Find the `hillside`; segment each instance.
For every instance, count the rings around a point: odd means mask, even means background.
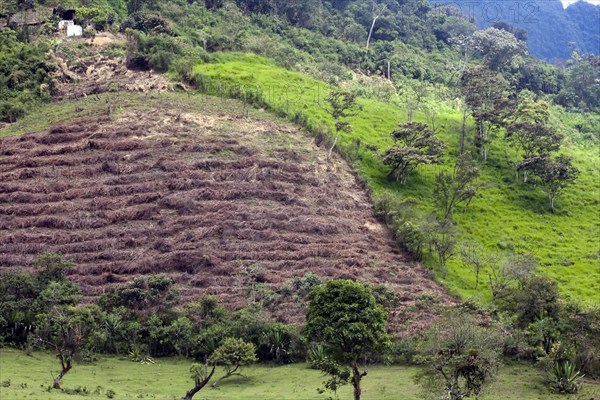
[[[422,2],[404,6],[391,0],[382,3],[379,17],[361,1],[345,4],[317,2],[300,5],[274,3],[260,7],[249,1],[204,4],[175,1],[167,3],[94,2],[88,22],[99,30],[120,30],[125,34],[91,32],[99,51],[85,39],[64,42],[56,32],[53,41],[27,44],[21,40],[31,30],[17,26],[15,31],[5,30],[2,45],[7,49],[1,66],[7,73],[2,111],[10,122],[52,95],[55,100],[83,97],[114,90],[161,91],[189,85],[202,92],[225,97],[235,97],[274,112],[306,128],[321,141],[328,142],[334,124],[323,108],[326,95],[337,86],[358,94],[361,111],[350,121],[354,132],[342,136],[339,150],[369,187],[374,202],[390,195],[409,224],[418,231],[436,206],[432,197],[436,175],[451,168],[456,159],[463,112],[469,152],[475,148],[474,121],[463,101],[457,78],[464,69],[490,60],[480,52],[464,53],[455,41],[476,28],[463,18],[439,13]],[[513,105],[522,97],[549,103],[549,124],[565,138],[562,153],[572,157],[581,173],[576,185],[567,190],[552,212],[544,204],[544,194],[535,186],[512,181],[520,161],[514,147],[504,140],[506,126],[494,130],[490,146],[491,159],[479,162],[481,187],[470,208],[454,215],[458,245],[475,243],[504,258],[525,253],[533,255],[540,271],[560,282],[562,293],[583,304],[595,304],[600,272],[597,267],[597,226],[598,166],[593,153],[597,145],[599,86],[592,78],[597,71],[594,58],[573,58],[571,68],[561,72],[520,53],[512,64],[502,67],[499,76],[513,86],[504,94]],[[410,119],[436,125],[436,132],[448,147],[443,166],[421,166],[404,186],[389,178],[380,154],[393,143],[389,135],[396,125]],[[455,294],[490,301],[490,268],[484,268],[479,287],[470,268],[458,255],[458,246],[442,278]],[[29,116],[30,130],[20,128],[20,120],[4,130],[7,134],[33,132],[43,117]],[[441,272],[432,250],[419,255],[440,280]],[[86,108],[92,104],[111,109],[110,99],[85,98]],[[401,232],[396,232],[400,246],[407,246]],[[12,65],[19,65],[23,73],[12,74]],[[58,112],[71,104],[49,108]],[[521,47],[515,35],[510,45]],[[167,72],[173,83],[157,73]]]
[[[83,366],[100,379],[115,382],[104,366],[132,374],[116,357],[148,366],[148,384],[140,390],[141,376],[128,376],[113,385],[126,396],[161,396],[210,397],[208,384],[250,396],[302,397],[309,390],[333,398],[352,386],[353,399],[409,395],[432,399],[584,397],[598,389],[592,380],[600,378],[600,71],[600,59],[581,45],[553,65],[533,56],[536,43],[554,54],[574,32],[587,32],[584,40],[593,40],[594,13],[580,4],[569,11],[581,26],[561,22],[556,1],[521,5],[517,20],[533,6],[541,22],[529,32],[500,20],[484,30],[453,8],[420,0],[268,0],[72,0],[8,1],[0,10],[0,271],[0,344],[44,360],[44,352],[54,352],[56,369],[43,385],[25,370],[8,375],[0,390],[20,398],[39,386],[56,399],[75,394],[115,397],[112,387],[63,387],[63,382],[89,385]],[[324,383],[317,389],[314,374],[292,393],[287,392],[274,367],[288,363],[290,385],[304,362],[323,373]],[[161,357],[178,356],[190,374],[178,373],[177,389],[162,384]],[[240,368],[262,378],[266,371],[255,363],[272,365],[274,382],[237,378]],[[559,37],[543,36],[544,19],[562,27]],[[58,24],[81,26],[82,37],[70,37]],[[8,361],[28,366],[20,354]],[[372,385],[384,378],[397,386]],[[180,365],[164,359],[174,371]]]
[[[77,264],[70,277],[79,283],[88,302],[110,288],[142,275],[165,272],[181,285],[184,301],[196,300],[207,294],[215,294],[230,308],[240,308],[249,302],[239,281],[240,270],[256,263],[265,270],[260,278],[272,292],[273,311],[282,321],[299,323],[304,307],[282,293],[294,278],[313,272],[323,279],[343,278],[387,285],[402,297],[402,306],[395,315],[395,323],[405,323],[412,317],[403,313],[424,296],[433,296],[446,302],[450,299],[423,268],[398,251],[386,228],[375,220],[371,204],[346,164],[341,159],[329,165],[324,149],[318,147],[298,128],[273,119],[261,112],[251,111],[246,119],[242,103],[200,96],[121,93],[105,94],[86,103],[70,102],[61,107],[80,107],[90,112],[94,102],[100,113],[55,125],[45,131],[0,140],[0,216],[0,264],[5,268],[27,265],[41,253],[59,252]],[[414,315],[417,325],[428,320],[430,313],[423,310]],[[104,115],[107,101],[118,115]]]
[[[565,294],[585,303],[596,304],[600,281],[600,270],[597,263],[599,222],[598,196],[600,192],[599,167],[595,147],[573,143],[567,151],[575,156],[582,173],[578,183],[565,198],[561,210],[554,213],[547,212],[541,192],[525,188],[514,182],[513,150],[497,141],[491,149],[495,157],[482,167],[483,187],[470,208],[456,216],[462,240],[480,242],[488,249],[531,251],[540,262],[539,270],[559,281]],[[205,90],[227,87],[241,88],[247,90],[240,95],[254,98],[261,95],[257,102],[265,102],[275,111],[301,121],[316,132],[327,129],[328,119],[315,96],[325,97],[329,86],[311,78],[279,68],[269,61],[249,55],[221,55],[218,63],[197,65],[194,78],[203,84]],[[387,179],[387,171],[377,153],[393,142],[389,135],[396,123],[406,117],[402,110],[379,101],[365,99],[360,102],[363,111],[352,119],[353,133],[343,136],[341,146],[355,161],[354,165],[368,183],[376,198],[386,193],[392,193],[398,200],[414,206],[419,212],[426,214],[434,206],[432,195],[434,180],[441,167],[434,166],[422,167],[414,178],[404,186]],[[450,261],[449,273],[444,282],[463,296],[490,298],[488,277],[482,280],[479,290],[475,290],[475,277],[470,268],[458,257]],[[440,134],[450,146],[450,155],[457,150],[459,137],[457,133],[460,128],[460,113],[448,107],[441,110],[439,120]],[[416,119],[426,121],[426,115],[417,113]],[[258,95],[255,88],[270,88]],[[571,141],[578,141],[577,134],[573,131]],[[356,140],[361,142],[361,148],[356,148]],[[291,93],[281,88],[294,88]],[[557,114],[556,124],[562,123]],[[433,267],[439,275],[439,268]]]
[[[528,48],[531,54],[548,62],[559,64],[563,64],[570,58],[572,50],[571,46],[583,53],[600,54],[600,6],[581,1],[571,4],[565,9],[560,0],[545,0],[533,3],[521,2],[500,2],[492,4],[479,1],[472,2],[466,1],[449,1],[443,0],[430,3],[436,5],[447,3],[458,6],[463,14],[473,18],[478,27],[486,28],[499,21],[505,22],[517,28],[521,28],[526,31]]]

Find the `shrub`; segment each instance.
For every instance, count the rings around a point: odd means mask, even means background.
[[[581,384],[580,382],[583,376],[570,361],[565,361],[563,362],[556,362],[553,369],[555,390],[559,393],[577,393],[580,389]]]
[[[420,353],[417,360],[425,365],[426,369],[419,375],[419,380],[423,387],[427,398],[443,398],[451,400],[459,400],[467,397],[478,396],[496,375],[500,361],[500,353],[501,347],[498,333],[490,328],[481,327],[476,319],[468,315],[450,314],[441,319],[428,333],[421,346]]]

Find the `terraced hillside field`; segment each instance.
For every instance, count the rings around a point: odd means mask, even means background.
[[[413,263],[397,250],[387,230],[375,220],[369,199],[343,160],[326,161],[326,151],[315,145],[303,132],[256,110],[241,119],[221,112],[223,106],[207,98],[207,105],[187,109],[152,106],[149,99],[142,109],[124,109],[117,114],[88,116],[39,132],[0,139],[0,268],[26,266],[41,253],[60,252],[77,264],[69,276],[80,283],[88,302],[108,289],[143,274],[166,273],[180,283],[185,301],[207,294],[217,294],[229,307],[236,308],[248,303],[237,275],[242,267],[257,263],[266,270],[259,278],[278,294],[295,277],[312,271],[324,279],[347,278],[387,284],[401,295],[401,304],[392,317],[395,324],[405,324],[413,313],[412,327],[427,321],[432,311],[419,306],[421,299],[451,300],[420,265]],[[300,322],[304,307],[291,297],[279,294],[273,312],[285,322]],[[149,97],[139,94],[142,101]]]

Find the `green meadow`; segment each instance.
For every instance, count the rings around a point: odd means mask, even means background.
[[[481,162],[480,191],[467,210],[459,210],[454,215],[461,241],[477,241],[490,251],[526,251],[534,254],[539,264],[539,271],[557,280],[564,295],[583,304],[598,304],[600,300],[600,163],[596,145],[577,135],[575,117],[553,106],[551,122],[566,138],[562,152],[574,157],[574,162],[581,172],[579,179],[557,201],[556,209],[552,212],[542,191],[517,182],[515,176],[516,153],[499,136],[494,140],[487,162]],[[313,133],[331,134],[332,122],[322,107],[331,87],[306,75],[278,67],[271,61],[256,55],[229,53],[215,55],[213,63],[198,64],[194,69],[194,80],[202,91],[220,96],[243,98],[304,126]],[[358,102],[361,112],[351,120],[353,132],[342,137],[340,147],[376,197],[387,192],[415,205],[423,217],[434,209],[432,194],[435,177],[441,168],[452,168],[457,149],[462,115],[447,101],[437,102],[439,135],[448,145],[446,165],[422,167],[402,186],[387,179],[387,170],[378,156],[393,142],[389,135],[398,122],[406,121],[406,114],[402,108],[389,102],[361,98]],[[475,290],[475,274],[455,256],[449,263],[447,278],[441,280],[455,293],[465,298],[474,297],[485,301],[491,298],[486,270],[481,274],[479,288]],[[426,257],[425,263],[435,270],[436,261]],[[426,117],[418,112],[414,119],[424,121]]]
[[[191,380],[188,376],[190,361],[182,359],[157,359],[155,364],[142,364],[112,357],[102,358],[96,362],[87,364],[76,364],[63,380],[63,391],[47,389],[51,382],[51,375],[59,369],[58,360],[49,353],[35,353],[29,356],[20,350],[0,349],[0,400],[36,399],[61,400],[85,398],[92,400],[112,398],[117,399],[150,399],[171,400],[180,399],[191,386]],[[304,363],[283,366],[255,365],[242,369],[243,377],[235,377],[224,381],[218,389],[205,388],[194,397],[199,400],[251,399],[270,400],[325,400],[330,394],[319,394],[317,390],[325,379],[319,371],[311,369]],[[480,399],[485,400],[528,400],[589,399],[600,394],[600,384],[585,381],[582,397],[554,395],[544,386],[544,377],[540,372],[526,365],[514,364],[502,367],[498,378]],[[413,366],[371,366],[364,382],[364,400],[419,400],[420,390],[414,378],[419,370]],[[351,386],[345,386],[339,392],[340,399],[350,398],[352,394]],[[223,372],[217,369],[216,374]]]

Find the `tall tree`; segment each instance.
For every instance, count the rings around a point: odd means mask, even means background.
[[[346,119],[357,114],[356,105],[356,95],[346,91],[333,91],[326,97],[327,105],[325,109],[335,122],[335,135],[334,140],[328,152],[327,160],[329,161],[333,150],[337,143],[341,132],[351,132],[352,128],[350,124]]]
[[[520,168],[529,170],[535,175],[539,184],[547,195],[549,203],[551,209],[554,210],[555,198],[561,194],[571,184],[575,182],[579,175],[579,169],[572,165],[572,157],[561,155],[553,159],[546,156],[534,156],[525,160],[520,164]]]
[[[465,71],[461,79],[461,89],[466,102],[476,123],[476,128],[475,145],[479,149],[480,157],[486,161],[492,139],[493,129],[503,125],[506,118],[512,110],[512,102],[507,98],[508,86],[505,80],[497,73],[483,66],[478,66]]]
[[[528,52],[525,43],[517,39],[513,33],[507,30],[491,27],[484,30],[476,31],[473,35],[473,44],[475,49],[483,56],[484,60],[489,68],[494,71],[499,71],[504,67],[512,63],[513,59],[519,55],[524,55]]]
[[[306,321],[306,333],[309,340],[323,345],[328,357],[337,364],[348,366],[351,371],[351,379],[354,390],[354,400],[360,400],[361,394],[361,381],[367,374],[366,368],[360,368],[359,363],[366,355],[380,351],[386,346],[389,340],[386,329],[387,314],[381,305],[377,302],[370,289],[361,283],[347,280],[336,280],[317,287],[311,292]]]
[[[443,215],[442,219],[447,219],[451,218],[452,213],[456,206],[463,204],[466,208],[477,193],[477,186],[475,183],[479,176],[479,169],[476,163],[471,157],[469,153],[465,153],[458,157],[453,173],[443,170],[437,175],[434,190],[434,194],[435,200]]]
[[[442,158],[444,150],[446,146],[444,142],[436,137],[433,130],[423,123],[415,122],[408,122],[403,124],[399,124],[399,128],[391,133],[395,145],[387,149],[382,156],[384,164],[391,167],[388,177],[395,177],[403,185],[414,169],[421,165],[442,163]]]
[[[372,36],[377,20],[382,16],[386,9],[386,8],[385,4],[379,4],[378,5],[377,0],[372,0],[372,6],[371,10],[372,20],[371,26],[369,30],[366,46],[367,51],[368,50]]]

